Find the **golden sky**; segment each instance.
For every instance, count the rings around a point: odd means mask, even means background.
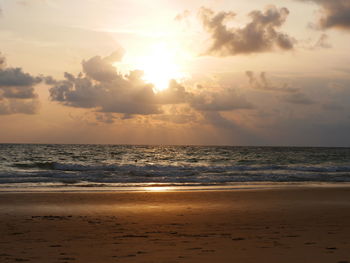
[[[0,142],[41,143],[167,144],[339,146],[349,146],[350,120],[350,2],[346,0],[252,0],[239,1],[209,0],[73,0],[0,0]]]

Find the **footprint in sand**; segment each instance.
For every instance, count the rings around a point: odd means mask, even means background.
[[[315,245],[317,243],[315,242],[306,242],[303,244],[308,245]]]
[[[76,260],[75,258],[71,257],[61,257],[63,258],[59,258],[59,260],[71,261]]]
[[[187,248],[186,250],[200,250],[203,248],[199,247],[195,247],[191,248]]]
[[[334,247],[328,247],[325,249],[330,250],[336,250],[338,248]]]
[[[202,252],[211,252],[211,253],[215,252],[215,250],[211,250],[207,249],[206,250],[202,250]]]
[[[232,238],[233,241],[240,241],[245,240],[245,238],[239,237],[235,238]]]

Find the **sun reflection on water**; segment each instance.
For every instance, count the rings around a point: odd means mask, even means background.
[[[162,192],[169,191],[173,188],[170,187],[162,186],[151,186],[147,187],[144,187],[145,192],[146,191],[153,192]]]

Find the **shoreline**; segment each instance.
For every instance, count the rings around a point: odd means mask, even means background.
[[[345,188],[350,187],[350,182],[242,182],[238,183],[221,185],[175,185],[150,184],[143,186],[109,186],[107,187],[103,186],[99,187],[89,186],[82,187],[76,186],[52,187],[43,187],[39,186],[25,187],[0,187],[0,194],[5,193],[100,193],[98,192],[105,193],[142,192],[167,192],[208,191],[228,191],[251,190],[260,190],[306,188]]]

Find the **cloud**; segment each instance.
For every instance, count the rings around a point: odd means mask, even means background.
[[[88,61],[90,70],[86,70],[86,62],[83,62],[83,67],[87,73],[76,76],[65,72],[65,79],[55,82],[50,90],[50,96],[53,101],[57,101],[67,106],[85,108],[93,108],[99,111],[104,112],[128,114],[137,114],[146,115],[159,113],[160,111],[155,101],[155,96],[152,85],[145,83],[142,79],[142,72],[138,71],[133,71],[125,76],[120,75],[116,70],[112,71],[112,66],[101,59],[94,58]]]
[[[52,86],[50,90],[50,96],[53,101],[57,101],[67,106],[85,108],[91,108],[97,111],[107,113],[117,113],[129,115],[143,115],[158,114],[162,113],[161,105],[172,104],[186,103],[191,95],[179,84],[174,80],[170,81],[169,88],[156,94],[153,90],[153,85],[142,80],[143,72],[139,70],[135,70],[126,75],[121,75],[111,63],[122,58],[122,53],[118,51],[105,58],[96,56],[82,62],[82,66],[83,72],[75,76],[69,73],[64,74],[64,80],[55,80],[51,77],[46,77],[46,83]]]
[[[111,63],[104,59],[99,56],[95,56],[86,61],[84,60],[82,63],[82,67],[83,71],[86,75],[88,77],[93,80],[95,80],[101,82],[111,82],[116,80],[120,77],[122,80],[122,76],[118,75],[115,68]]]
[[[111,113],[98,113],[95,115],[96,121],[101,122],[106,124],[110,124],[114,123],[114,121],[118,118]]]
[[[299,41],[299,47],[307,50],[311,50],[329,49],[333,47],[330,41],[330,37],[327,34],[323,33],[317,38],[313,39],[309,38],[301,41]]]
[[[340,111],[344,110],[344,107],[336,103],[326,103],[328,104],[323,104],[322,107],[324,110],[331,111]]]
[[[161,118],[175,120],[173,113],[168,116],[164,111],[163,106],[170,105],[186,105],[197,111],[231,111],[241,109],[252,109],[253,105],[246,100],[243,96],[238,95],[234,89],[226,89],[220,92],[213,92],[203,88],[197,92],[189,91],[181,84],[174,80],[171,80],[167,89],[156,93],[153,88],[153,84],[145,82],[142,78],[144,73],[139,70],[130,71],[129,74],[124,75],[118,72],[111,62],[115,60],[110,57],[121,59],[121,56],[113,56],[104,57],[95,56],[87,60],[82,60],[82,70],[84,71],[76,76],[66,72],[63,80],[56,80],[51,77],[45,77],[46,84],[50,85],[50,97],[52,101],[58,102],[66,106],[91,109],[100,114],[97,120],[107,123],[112,123],[116,118],[112,114],[122,114],[128,118],[132,118],[135,115],[162,115],[163,117],[158,116],[158,121]],[[181,119],[189,118],[186,114],[182,113],[183,117],[176,120],[176,122],[181,124]],[[109,113],[109,115],[102,114],[104,113]]]
[[[16,113],[33,114],[37,112],[39,104],[37,97],[38,97],[34,90],[34,86],[42,81],[42,79],[23,72],[21,68],[6,68],[6,58],[0,55],[0,114],[14,114]]]
[[[6,58],[1,55],[1,52],[0,55],[0,70],[3,70],[6,66]]]
[[[292,104],[306,105],[310,105],[315,103],[314,101],[304,94],[300,92],[295,93],[291,94],[290,94],[284,97],[284,101],[285,101]]]
[[[314,46],[314,50],[316,48],[323,48],[327,49],[332,48],[332,46],[329,42],[329,36],[326,34],[322,34],[315,44]]]
[[[108,56],[104,58],[104,62],[105,61],[109,63],[112,63],[121,61],[125,53],[125,50],[121,47],[120,47],[113,52],[113,53]]]
[[[225,111],[230,111],[242,109],[252,109],[253,105],[247,101],[245,97],[238,95],[234,89],[227,89],[221,92],[214,92],[204,91],[191,98],[190,105],[195,109],[201,111],[218,111],[216,112]]]
[[[157,93],[156,97],[159,104],[177,104],[186,103],[191,99],[193,95],[191,93],[187,92],[184,86],[180,85],[177,81],[173,80],[172,79],[169,83],[169,87],[161,92]]]
[[[267,78],[265,72],[261,72],[257,78],[254,73],[255,72],[250,71],[246,71],[246,75],[249,80],[249,87],[253,89],[269,92],[278,92],[286,94],[281,97],[283,101],[291,104],[306,105],[310,105],[316,103],[311,99],[306,95],[304,94],[300,88],[294,88],[290,87],[287,83],[285,83],[278,85],[271,84],[271,83]]]
[[[202,7],[199,12],[199,15],[205,29],[211,34],[211,38],[213,42],[206,54],[222,56],[229,56],[241,54],[246,54],[266,52],[277,49],[284,50],[292,50],[295,41],[288,35],[277,30],[279,28],[284,24],[290,11],[286,8],[278,8],[274,6],[268,6],[264,12],[257,10],[250,12],[249,15],[251,21],[243,27],[229,28],[225,23],[235,18],[236,14],[233,12],[222,12],[216,13],[212,10],[208,8]]]
[[[203,114],[205,121],[209,123],[215,127],[219,128],[230,129],[235,129],[239,127],[233,122],[225,118],[218,112],[204,112]]]
[[[0,115],[21,114],[33,114],[37,113],[39,106],[39,101],[37,100],[26,100],[10,99],[6,99],[0,98]]]
[[[83,70],[86,75],[87,76],[94,80],[102,82],[106,82],[115,80],[119,77],[120,77],[116,72],[115,66],[111,65],[115,62],[117,62],[121,61],[123,57],[125,52],[122,48],[118,49],[108,56],[103,58],[99,56],[96,56],[86,61],[85,60],[82,62],[82,66]]]
[[[285,83],[281,85],[277,86],[273,85],[267,78],[265,72],[261,72],[259,76],[260,77],[256,77],[254,72],[252,71],[246,71],[246,76],[248,77],[249,81],[249,86],[254,89],[266,91],[275,91],[282,92],[293,93],[298,91],[298,89],[289,87],[288,84]]]
[[[190,124],[194,123],[199,122],[199,117],[200,115],[187,105],[172,105],[167,111],[165,114],[162,114],[154,116],[153,119],[162,121],[169,122],[176,124]]]
[[[0,70],[0,86],[7,87],[25,87],[32,86],[40,82],[41,82],[41,78],[31,76],[30,74],[26,73],[23,72],[21,68],[6,68]]]
[[[296,0],[303,2],[313,2],[321,6],[321,16],[318,22],[318,26],[323,29],[331,28],[335,27],[336,28],[341,28],[349,30],[350,28],[350,1],[346,0]]]
[[[176,15],[174,19],[176,20],[174,21],[181,21],[186,19],[190,16],[191,12],[188,10],[184,10],[183,12]]]

